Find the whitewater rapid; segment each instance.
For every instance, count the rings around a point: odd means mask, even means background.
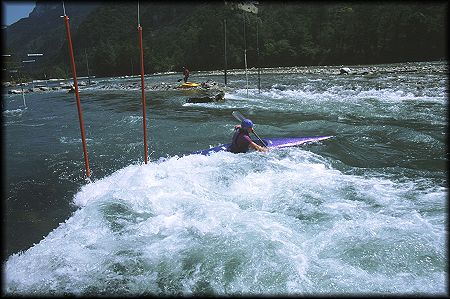
[[[192,155],[164,159],[145,165],[130,165],[109,176],[82,187],[73,200],[78,209],[69,219],[28,250],[11,256],[6,263],[6,292],[12,294],[108,294],[111,290],[115,294],[194,294],[198,293],[227,294],[304,294],[357,292],[368,293],[413,292],[419,289],[423,292],[443,292],[444,265],[440,263],[446,256],[443,247],[445,232],[441,227],[443,218],[427,219],[422,215],[424,202],[434,201],[444,195],[445,190],[428,186],[426,190],[412,182],[400,183],[388,179],[346,174],[336,169],[328,159],[301,149],[296,148],[273,151],[269,153],[235,154],[223,152],[210,156]]]

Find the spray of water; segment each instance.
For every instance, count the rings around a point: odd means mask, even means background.
[[[443,292],[445,254],[443,245],[445,232],[441,230],[443,219],[428,217],[415,202],[424,200],[435,201],[436,209],[444,209],[440,201],[445,190],[420,190],[412,183],[400,183],[387,179],[346,174],[332,167],[328,159],[301,149],[287,149],[264,153],[243,154],[217,153],[209,157],[194,155],[164,159],[145,165],[130,165],[109,176],[84,186],[72,201],[79,208],[68,220],[27,251],[12,255],[6,263],[6,293],[11,294],[208,294],[303,294],[338,293]]]

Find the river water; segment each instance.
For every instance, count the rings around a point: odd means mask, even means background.
[[[230,72],[224,103],[186,104],[186,98],[199,96],[195,90],[151,90],[146,91],[149,153],[149,164],[143,164],[141,92],[127,83],[140,82],[138,78],[102,78],[96,86],[80,89],[92,180],[86,180],[75,96],[62,91],[25,94],[26,108],[21,95],[2,95],[5,106],[3,113],[4,217],[3,291],[7,294],[80,295],[267,294],[271,295],[290,294],[447,294],[447,214],[448,178],[447,168],[448,62],[434,62],[351,67],[357,74],[339,75],[339,67],[293,68],[262,70],[260,92],[255,71],[250,73],[248,90],[244,72]],[[235,120],[230,113],[235,110],[252,119],[259,137],[282,137],[335,135],[332,139],[298,147],[271,150],[267,153],[236,154],[222,152],[207,156],[188,154],[230,141]],[[146,77],[146,85],[177,84],[180,73]],[[221,72],[193,73],[189,80],[199,82],[214,80],[223,85]]]

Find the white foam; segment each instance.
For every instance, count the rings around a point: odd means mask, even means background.
[[[24,108],[20,108],[14,109],[8,110],[10,109],[2,111],[2,113],[8,116],[21,116],[22,114],[26,109],[26,107]]]
[[[209,156],[193,155],[165,159],[145,165],[130,165],[102,179],[84,186],[73,200],[79,208],[71,217],[36,245],[24,252],[11,256],[6,263],[5,272],[6,293],[11,294],[106,294],[112,290],[114,294],[161,293],[180,292],[191,295],[203,287],[219,294],[241,293],[248,294],[287,294],[333,292],[397,292],[419,290],[441,293],[445,288],[443,272],[445,230],[415,211],[415,203],[407,200],[405,194],[423,196],[412,184],[406,186],[383,178],[369,178],[345,174],[331,167],[326,158],[296,148],[265,153],[235,154],[223,152]],[[431,190],[427,200],[443,200],[447,194],[442,190]],[[421,285],[425,276],[433,278],[427,285]],[[414,266],[422,261],[421,268]]]

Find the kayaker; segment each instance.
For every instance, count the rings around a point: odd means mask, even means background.
[[[186,83],[190,74],[189,70],[185,67],[183,67],[184,82]]]
[[[246,153],[249,149],[249,147],[253,148],[254,150],[264,152],[268,150],[268,148],[261,146],[257,144],[251,139],[249,135],[253,130],[253,122],[249,119],[244,119],[240,125],[236,125],[231,145],[227,150],[234,153]]]

